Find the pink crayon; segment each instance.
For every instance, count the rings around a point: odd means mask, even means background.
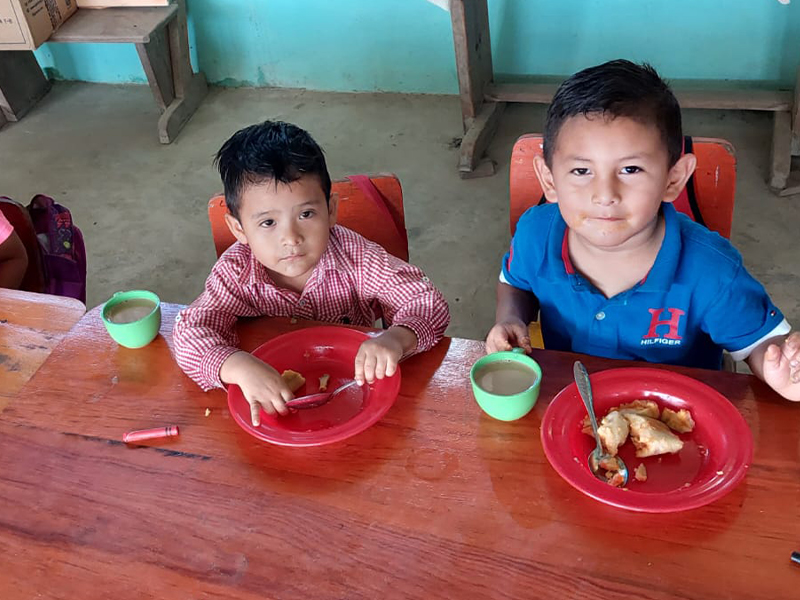
[[[123,442],[127,443],[158,438],[175,436],[179,435],[179,430],[178,426],[167,426],[157,428],[132,431],[124,433],[122,438]]]

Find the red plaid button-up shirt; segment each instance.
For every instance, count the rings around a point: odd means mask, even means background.
[[[205,291],[177,316],[173,332],[176,359],[180,367],[205,390],[223,386],[219,373],[223,362],[239,349],[235,326],[238,317],[283,316],[372,327],[376,319],[375,307],[380,307],[387,326],[403,326],[413,330],[418,340],[417,352],[428,350],[442,338],[450,320],[447,302],[420,269],[389,254],[380,246],[341,226],[332,229],[328,246],[301,293],[277,287],[270,278],[266,269],[253,255],[249,247],[237,242],[219,258],[205,284]]]

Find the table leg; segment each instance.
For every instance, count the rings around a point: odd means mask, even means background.
[[[0,112],[5,117],[0,122],[11,121],[17,121],[33,107],[50,89],[51,83],[44,75],[32,51],[0,51]]]
[[[163,113],[175,98],[172,65],[169,47],[169,42],[166,26],[151,34],[149,43],[136,44],[136,48],[156,102]]]
[[[168,25],[168,33],[174,92],[175,98],[167,107],[159,120],[158,129],[161,143],[167,144],[174,140],[178,133],[194,113],[208,91],[206,79],[203,73],[194,73],[191,67],[188,39],[185,0],[179,0],[179,10],[176,17]]]
[[[791,115],[787,112],[774,112],[773,133],[770,164],[771,168],[769,184],[773,190],[778,191],[783,190],[786,186],[790,171],[791,161],[791,143],[792,139],[791,122]]]
[[[502,103],[484,102],[485,87],[493,80],[493,72],[489,26],[487,0],[451,0],[450,8],[461,103],[463,125],[465,134],[462,141],[458,168],[461,178],[477,177],[492,175],[495,171],[495,163],[483,155],[496,130],[503,107]]]

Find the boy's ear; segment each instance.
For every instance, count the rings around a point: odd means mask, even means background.
[[[675,201],[685,186],[688,180],[695,170],[697,163],[696,155],[691,154],[684,154],[668,172],[666,188],[663,197],[663,201],[671,203]]]
[[[224,216],[226,224],[230,231],[239,242],[247,246],[247,238],[244,232],[241,224],[239,220],[231,215],[230,213],[226,213]]]
[[[335,225],[337,221],[338,211],[339,197],[338,193],[333,192],[331,195],[328,204],[329,220],[329,224],[331,228]]]
[[[542,155],[536,155],[533,159],[533,163],[535,171],[543,192],[548,202],[555,203],[558,201],[553,176]]]

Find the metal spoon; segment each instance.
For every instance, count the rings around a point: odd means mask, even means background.
[[[331,392],[321,392],[304,396],[287,401],[285,405],[289,408],[302,409],[316,408],[329,402],[333,397],[349,387],[357,384],[356,379],[342,385]]]
[[[578,390],[587,410],[596,442],[596,448],[589,454],[588,464],[593,474],[604,482],[608,481],[600,465],[610,461],[616,461],[619,467],[618,471],[623,478],[621,485],[627,484],[628,478],[628,470],[622,459],[604,452],[598,431],[598,427],[593,406],[593,400],[590,379],[587,370],[580,361],[575,361],[574,366],[574,376]]]

